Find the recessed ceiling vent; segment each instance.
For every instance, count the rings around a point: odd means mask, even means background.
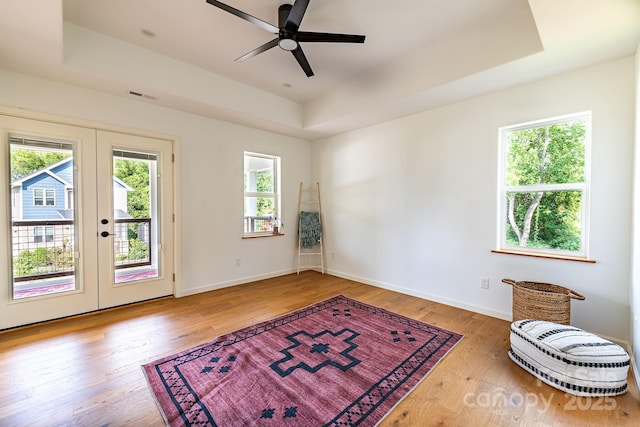
[[[154,96],[134,91],[129,91],[129,94],[135,96],[151,100],[157,100],[158,98]]]

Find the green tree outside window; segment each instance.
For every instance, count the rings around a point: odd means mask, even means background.
[[[505,142],[504,205],[506,210],[505,241],[507,246],[512,246],[575,252],[583,249],[583,222],[586,199],[585,194],[586,139],[588,127],[588,117],[581,116],[576,118],[505,131],[503,137]]]

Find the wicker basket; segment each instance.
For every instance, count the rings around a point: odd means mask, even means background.
[[[504,278],[502,282],[513,286],[513,300],[512,309],[513,321],[525,319],[532,319],[548,321],[566,325],[570,324],[570,299],[585,300],[584,296],[570,289],[558,285],[536,282],[518,281]]]

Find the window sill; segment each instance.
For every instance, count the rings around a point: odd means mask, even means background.
[[[596,263],[596,260],[580,257],[575,257],[560,255],[555,255],[538,253],[503,250],[491,250],[492,253],[504,254],[513,255],[533,257],[549,259],[572,261],[588,263]]]
[[[284,233],[274,233],[271,232],[267,233],[259,233],[247,235],[243,235],[242,239],[253,239],[258,238],[271,237],[284,236]]]

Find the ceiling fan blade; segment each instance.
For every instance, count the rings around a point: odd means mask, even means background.
[[[279,38],[276,38],[251,51],[240,57],[234,60],[237,62],[242,62],[268,50],[278,45]]]
[[[298,29],[300,25],[305,13],[310,0],[296,0],[292,7],[288,17],[285,24],[285,27],[287,30],[294,31]]]
[[[365,39],[364,35],[341,34],[331,33],[305,32],[297,32],[297,42],[320,42],[343,43],[364,43]]]
[[[298,46],[295,50],[291,51],[293,55],[307,76],[308,77],[310,77],[314,75],[309,63],[307,60],[305,55],[302,49]]]
[[[216,0],[205,0],[210,4],[228,12],[238,17],[262,28],[271,33],[276,34],[279,32],[279,28],[275,27],[275,26],[246,13],[220,2]]]

